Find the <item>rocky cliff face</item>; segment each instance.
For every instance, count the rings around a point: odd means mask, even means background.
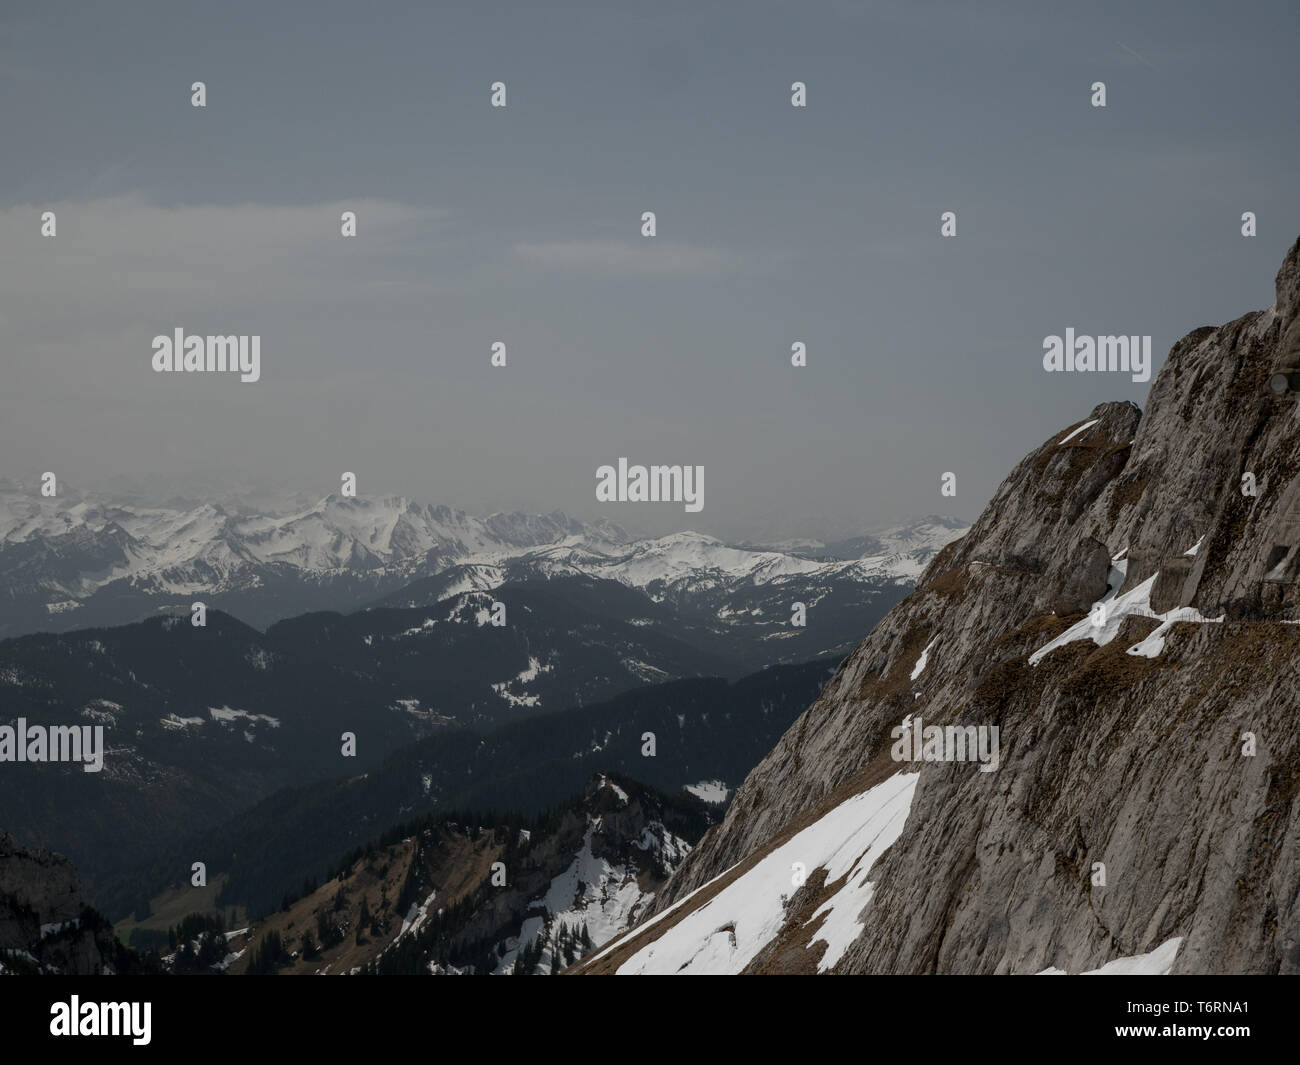
[[[914,592],[887,615],[740,789],[726,817],[685,860],[655,904],[659,916],[586,963],[583,971],[677,970],[1003,973],[1087,970],[1165,946],[1174,972],[1300,973],[1300,395],[1269,391],[1272,374],[1300,366],[1300,244],[1297,240],[1277,277],[1275,304],[1217,328],[1198,328],[1176,344],[1152,387],[1145,413],[1128,403],[1104,404],[1030,453],[1005,480],[973,529],[934,558]],[[999,728],[1000,758],[994,773],[967,762],[894,760],[892,729],[933,725]],[[881,799],[834,853],[818,841],[858,796]],[[753,905],[779,896],[778,920],[756,921]],[[807,880],[791,879],[790,864],[806,851]],[[898,815],[886,831],[884,797]],[[899,774],[918,774],[901,793]]]
[[[84,906],[74,868],[63,858],[50,852],[19,847],[10,835],[0,832],[0,973],[41,973],[91,975],[113,971],[120,959],[111,929],[98,914]]]

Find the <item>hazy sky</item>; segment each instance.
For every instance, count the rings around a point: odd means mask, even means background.
[[[852,534],[861,526],[934,511],[973,517],[1021,455],[1104,399],[1144,401],[1148,387],[1122,374],[1045,374],[1042,338],[1055,332],[1151,334],[1157,366],[1180,335],[1271,304],[1273,274],[1300,227],[1295,49],[1300,11],[1294,0],[1271,3],[656,2],[52,4],[5,1],[0,26],[0,477],[33,479],[47,469],[87,492],[123,475],[163,490],[228,478],[324,496],[353,470],[362,495],[397,494],[476,510],[560,510],[658,532],[691,527],[733,538]],[[262,336],[262,380],[152,372],[151,339],[175,330]],[[705,466],[703,513],[670,503],[603,506],[595,501],[596,467],[619,459]],[[339,214],[358,212],[359,236],[341,238]],[[941,211],[957,212],[957,237],[939,237]],[[940,497],[942,472],[958,473],[957,500]],[[808,107],[790,107],[792,81],[807,82]],[[508,107],[489,107],[490,85],[506,82]],[[508,367],[489,366],[491,342],[507,344]],[[808,367],[790,367],[792,342],[808,344]],[[44,210],[57,212],[57,238],[39,236]],[[657,212],[658,236],[640,236],[642,211]],[[1258,237],[1239,235],[1245,210],[1258,213]],[[1107,83],[1107,108],[1090,106],[1092,82]],[[193,81],[206,82],[207,108],[190,106]]]

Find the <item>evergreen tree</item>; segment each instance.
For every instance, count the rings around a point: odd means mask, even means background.
[[[365,930],[371,923],[371,917],[366,896],[362,896],[360,911],[355,932],[355,942],[359,945],[363,943],[363,935]]]
[[[252,956],[248,970],[249,974],[263,974],[274,973],[277,969],[291,960],[286,951],[280,934],[274,930],[267,933]]]

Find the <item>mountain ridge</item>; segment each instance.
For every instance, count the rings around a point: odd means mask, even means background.
[[[877,539],[882,555],[874,560],[819,558],[741,547],[695,532],[636,540],[610,521],[579,522],[558,511],[545,515],[498,513],[482,518],[446,506],[417,503],[400,496],[375,499],[329,494],[311,505],[270,512],[213,502],[181,507],[116,504],[71,494],[46,500],[25,484],[0,483],[0,636],[124,623],[201,599],[261,628],[284,618],[318,609],[349,609],[368,601],[378,602],[458,566],[476,573],[475,586],[489,589],[509,580],[577,575],[616,580],[657,598],[774,582],[881,586],[916,576],[925,557],[964,525],[949,519],[929,518],[930,534],[906,543]]]

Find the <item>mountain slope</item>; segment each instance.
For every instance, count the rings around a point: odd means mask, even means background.
[[[580,796],[526,822],[462,815],[457,820],[429,821],[405,829],[400,838],[374,842],[345,862],[334,877],[229,941],[230,959],[222,967],[232,975],[264,970],[270,942],[279,961],[270,970],[286,974],[549,974],[563,968],[625,929],[643,911],[707,824],[703,806],[696,799],[668,797],[631,780],[599,774],[588,781]]]
[[[637,626],[598,610],[603,591],[626,592],[611,582],[585,582],[570,601],[566,580],[535,587],[520,585],[494,593],[506,607],[507,625],[498,628],[486,621],[492,601],[472,592],[441,603],[437,610],[388,610],[300,617],[262,634],[221,612],[209,612],[206,627],[193,627],[187,618],[166,617],[111,629],[23,637],[0,642],[0,726],[103,727],[103,771],[86,773],[81,765],[6,761],[0,774],[0,818],[22,842],[67,853],[94,885],[132,871],[154,852],[199,829],[221,823],[281,788],[367,771],[402,746],[460,725],[486,729],[510,721],[597,703],[652,682],[733,673],[733,664],[682,642],[667,625]],[[344,757],[344,733],[355,736],[355,756]],[[745,770],[762,752],[754,748]]]
[[[634,690],[604,703],[516,722],[484,735],[453,728],[405,746],[365,772],[281,790],[212,827],[202,827],[138,852],[117,832],[102,833],[133,860],[100,860],[94,867],[99,904],[116,917],[186,878],[193,855],[202,855],[212,878],[222,877],[221,906],[241,905],[257,915],[276,905],[287,890],[324,871],[338,855],[415,816],[446,809],[509,810],[532,817],[568,799],[596,772],[624,773],[672,794],[691,789],[717,808],[832,674],[834,662],[824,661],[795,666],[774,667],[731,684],[716,678],[681,681]],[[656,736],[653,756],[647,755],[646,732]]]
[[[1199,328],[1175,345],[1152,388],[1146,413],[1127,403],[1104,404],[1030,453],[1007,477],[970,533],[934,558],[914,592],[884,619],[742,786],[723,820],[692,852],[661,895],[655,916],[579,968],[583,972],[645,971],[648,955],[698,971],[890,973],[1090,972],[1123,958],[1150,971],[1300,973],[1300,586],[1295,564],[1300,538],[1300,434],[1296,396],[1269,392],[1273,373],[1300,368],[1300,244],[1297,240],[1277,276],[1275,305],[1218,328]],[[928,725],[1000,729],[999,768],[988,773],[968,760],[898,761],[895,743]],[[806,865],[806,883],[791,880],[794,862]]]

